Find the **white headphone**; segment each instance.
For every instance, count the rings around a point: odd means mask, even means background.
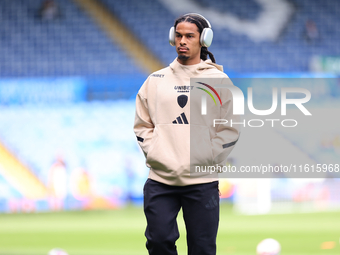
[[[202,47],[208,47],[211,45],[213,37],[213,31],[212,31],[210,23],[206,18],[199,14],[195,13],[189,13],[182,16],[188,16],[190,15],[197,16],[205,20],[207,23],[209,27],[208,28],[204,28],[201,34],[200,39],[200,43]],[[169,33],[169,42],[171,46],[175,46],[175,38],[176,34],[175,27],[171,27]]]

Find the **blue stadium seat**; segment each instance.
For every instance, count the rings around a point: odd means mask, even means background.
[[[226,71],[231,70],[241,73],[260,72],[309,72],[309,60],[315,55],[340,55],[340,44],[336,42],[340,41],[340,29],[338,25],[340,21],[340,2],[329,0],[324,1],[314,0],[295,0],[296,12],[277,42],[254,42],[246,36],[234,33],[226,29],[220,29],[213,26],[215,38],[210,50],[214,53],[217,62],[225,66]],[[158,55],[165,64],[170,63],[176,56],[175,50],[168,43],[168,31],[177,16],[173,14],[157,0],[149,0],[140,2],[131,0],[101,0],[104,4],[128,26],[135,34],[143,42]],[[198,3],[207,8],[213,8],[221,12],[229,13],[246,20],[255,20],[262,8],[253,0],[229,1],[221,1],[199,0]],[[310,18],[316,23],[321,37],[320,41],[314,44],[310,44],[304,40],[303,35],[305,23]]]
[[[65,0],[56,1],[61,9],[62,15],[58,20],[45,22],[36,17],[42,0],[36,0],[27,1],[21,0],[5,0],[0,2],[1,17],[0,36],[0,76],[5,77],[53,76],[61,76],[80,75],[84,76],[95,75],[134,74],[142,74],[143,72],[118,46],[114,45],[101,29],[81,10],[71,1]]]

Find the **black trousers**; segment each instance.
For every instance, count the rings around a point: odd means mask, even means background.
[[[218,229],[219,217],[219,193],[217,181],[209,183],[185,186],[171,186],[148,179],[145,184],[144,189],[144,210],[147,221],[147,227],[145,233],[147,239],[146,246],[150,255],[177,255],[175,242],[179,237],[179,233],[176,218],[181,207],[182,209],[187,235],[188,255],[216,255],[216,238]]]

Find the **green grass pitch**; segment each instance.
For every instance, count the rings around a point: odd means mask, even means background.
[[[129,207],[120,210],[100,211],[45,213],[21,214],[0,214],[0,255],[46,255],[50,249],[57,247],[65,249],[71,255],[146,255],[144,231],[145,227],[144,215],[141,207]],[[217,242],[219,255],[229,254],[242,255],[256,254],[255,249],[258,242],[265,238],[276,238],[282,245],[282,255],[310,255],[314,254],[327,255],[340,254],[339,240],[340,236],[340,212],[311,213],[307,214],[263,215],[252,216],[238,215],[232,214],[230,205],[221,205],[220,225]],[[181,236],[177,243],[179,254],[186,254],[185,229],[181,214],[179,214],[179,225]],[[331,249],[321,249],[323,242],[330,242]]]

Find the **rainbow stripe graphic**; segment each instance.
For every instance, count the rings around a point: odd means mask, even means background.
[[[216,90],[211,86],[205,83],[200,82],[196,82],[207,87],[212,91],[214,92],[214,93],[217,97],[218,98],[221,105],[222,107],[222,102],[220,97]],[[217,105],[216,101],[213,95],[212,94],[212,93],[205,89],[200,87],[197,87],[197,88],[202,90],[209,94],[213,100],[215,104],[216,105]]]

